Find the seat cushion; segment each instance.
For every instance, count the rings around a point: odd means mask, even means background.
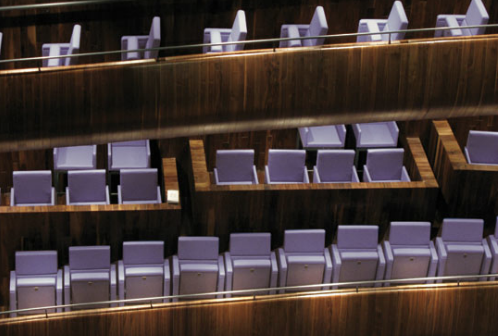
[[[412,247],[406,248],[408,247],[394,247],[393,250],[393,254],[396,258],[397,256],[404,257],[430,257],[431,253],[429,248],[417,247],[419,248]]]
[[[125,275],[128,276],[147,276],[162,275],[164,272],[164,267],[160,266],[146,266],[148,267],[140,266],[129,266],[125,267]]]
[[[202,263],[181,263],[180,266],[180,271],[183,272],[218,272],[218,264],[210,263],[212,264],[206,263],[208,264]]]
[[[288,264],[295,264],[299,263],[306,264],[325,264],[325,257],[322,255],[289,255],[288,257],[287,255],[287,260]]]
[[[233,267],[236,268],[266,268],[266,267],[270,268],[271,264],[270,260],[258,259],[237,259],[233,260]]]
[[[56,286],[56,276],[54,275],[52,276],[48,276],[26,277],[18,277],[17,280],[17,287],[38,286],[42,287],[49,286]]]
[[[71,281],[105,281],[110,279],[109,272],[107,271],[98,271],[94,272],[75,272],[71,274]]]
[[[377,251],[356,251],[352,250],[354,251],[340,251],[341,259],[344,260],[374,260],[378,259],[378,255]]]

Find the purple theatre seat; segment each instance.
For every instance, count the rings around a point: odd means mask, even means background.
[[[481,219],[444,219],[443,222],[441,236],[436,238],[435,244],[439,260],[437,276],[471,275],[488,274],[489,272],[492,256],[486,239],[483,239],[483,229],[484,221]],[[487,281],[486,277],[478,280],[481,281]],[[439,280],[436,282],[441,282],[444,280]]]
[[[309,179],[307,170],[305,164],[306,150],[278,150],[270,149],[268,155],[268,164],[265,168],[265,183],[270,184],[286,184],[305,183],[309,183]]]
[[[471,29],[461,28],[467,26],[483,25],[488,24],[489,16],[485,7],[481,0],[472,0],[468,8],[466,15],[449,15],[443,14],[437,16],[436,28],[443,27],[456,28],[449,30],[441,30],[435,31],[435,37],[439,37],[444,36],[448,37],[453,36],[467,36],[485,34],[485,28],[469,28]]]
[[[157,48],[160,46],[161,38],[161,32],[160,17],[157,16],[153,18],[150,30],[149,35],[129,36],[122,36],[121,41],[121,50],[131,50],[144,49]],[[158,50],[148,51],[143,52],[134,51],[121,54],[121,60],[130,60],[156,58],[158,57]]]
[[[53,149],[53,155],[54,169],[55,171],[60,170],[64,171],[71,170],[83,170],[96,169],[96,159],[97,145],[89,145],[87,146],[82,146],[62,147]]]
[[[124,169],[120,171],[120,185],[118,185],[118,204],[142,204],[161,203],[162,201],[160,187],[158,184],[158,172],[156,168],[152,168],[148,169]]]
[[[438,261],[437,253],[435,249],[434,244],[430,239],[431,224],[428,222],[390,222],[389,240],[383,241],[383,249],[386,260],[386,268],[385,279],[400,279],[424,277],[435,277]],[[424,283],[433,283],[435,280],[429,280]],[[386,282],[385,286],[391,285]],[[405,282],[401,284],[406,284],[409,282]]]
[[[78,54],[80,48],[81,26],[79,25],[74,25],[72,35],[69,43],[48,43],[42,45],[42,57],[53,56],[58,56]],[[77,64],[77,60],[76,56],[71,58],[64,58],[46,59],[42,61],[43,67],[60,66],[66,66],[73,65]]]
[[[223,291],[225,286],[225,270],[222,256],[218,254],[219,246],[219,238],[215,237],[178,237],[178,254],[172,257],[172,295],[183,295],[216,292]],[[214,298],[213,295],[202,295],[186,299]],[[224,295],[217,295],[216,298],[222,298]],[[177,299],[172,300],[177,302]]]
[[[368,148],[391,147],[396,147],[398,142],[399,130],[395,121],[390,121],[388,122],[380,122],[372,123],[354,124],[352,125],[354,134],[356,139],[356,148]]]
[[[238,10],[233,24],[232,28],[205,28],[204,31],[203,44],[211,43],[216,44],[216,43],[244,41],[246,39],[247,31],[247,27],[245,13],[243,10]],[[226,52],[239,51],[244,49],[244,44],[232,44],[226,45],[203,46],[203,53],[222,52],[222,51]]]
[[[82,171],[68,171],[68,187],[66,187],[66,205],[101,205],[110,204],[109,191],[108,187],[106,184],[106,170],[86,170]]]
[[[149,140],[140,140],[136,141],[132,141],[111,143],[108,144],[108,171],[114,171],[124,169],[150,168],[150,144]]]
[[[325,246],[325,230],[321,229],[311,229],[307,230],[285,230],[284,237],[284,244],[283,248],[278,248],[276,254],[279,268],[278,287],[293,286],[301,286],[326,283],[329,283],[332,275],[332,261],[328,250]],[[327,287],[323,288],[316,287],[310,290],[315,290],[328,289]],[[303,291],[307,289],[303,288],[298,290],[287,290],[290,291]],[[284,293],[284,290],[280,290],[279,293]]]
[[[259,184],[255,165],[254,164],[254,150],[217,150],[216,155],[216,166],[214,170],[215,183],[218,185],[229,185],[252,184]]]
[[[64,266],[64,303],[66,304],[99,302],[103,301],[116,300],[116,266],[110,264],[110,246],[79,246],[69,248],[69,265]],[[100,307],[104,307],[104,305],[87,305],[75,308],[73,309],[84,309]],[[64,311],[70,311],[71,307],[67,307]],[[111,307],[116,306],[116,304],[111,304]]]
[[[13,188],[11,188],[10,202],[11,206],[27,206],[50,205],[55,205],[55,194],[54,189],[52,186],[52,175],[51,171],[13,171]]]
[[[337,233],[337,243],[330,246],[333,265],[332,283],[346,282],[383,280],[386,263],[382,249],[378,241],[378,226],[370,225],[339,225]],[[374,287],[379,287],[383,285],[378,283]],[[338,287],[334,285],[334,290]]]
[[[355,150],[318,150],[316,166],[314,166],[313,173],[313,183],[339,183],[360,182],[354,165]]]
[[[310,37],[326,35],[328,31],[328,26],[324,10],[322,6],[317,6],[311,21],[310,24],[285,24],[281,26],[281,31],[280,38],[289,38]],[[323,45],[324,41],[324,38],[319,38],[317,39],[292,40],[280,41],[279,46],[281,48],[291,47],[312,46]]]
[[[16,252],[15,257],[16,270],[10,272],[10,310],[25,309],[39,307],[53,306],[62,304],[62,270],[58,269],[57,264],[57,251],[26,251],[24,252]],[[18,314],[44,314],[46,310],[38,310],[21,313]],[[11,318],[18,315],[15,313],[11,313]],[[56,308],[57,312],[62,312],[61,308]],[[50,309],[46,312],[54,312],[54,309]]]
[[[123,242],[123,260],[118,261],[118,287],[120,300],[166,296],[170,295],[170,268],[168,259],[164,259],[164,242],[160,241],[138,241],[134,242]],[[158,302],[169,302],[168,298]]]
[[[343,148],[345,145],[346,129],[345,125],[328,125],[330,126],[307,127],[298,128],[299,132],[301,141],[303,148]]]
[[[409,182],[410,178],[404,165],[403,162],[404,149],[398,148],[393,149],[368,149],[367,154],[366,165],[364,165],[363,178],[363,182],[395,182],[402,181]]]
[[[498,132],[480,131],[476,131],[470,130],[468,135],[467,144],[464,150],[467,161],[471,164],[498,165]]]
[[[489,273],[494,274],[498,273],[498,218],[497,216],[495,227],[495,233],[492,235],[488,236],[487,240],[490,250],[492,257],[492,261]],[[488,280],[493,281],[497,278],[496,277],[492,277]]]
[[[224,253],[224,258],[226,273],[226,282],[225,291],[263,288],[273,288],[277,286],[278,268],[275,252],[271,251],[271,233],[234,233],[230,235],[230,247],[229,251]],[[275,294],[275,290],[268,292],[260,292],[263,294]],[[256,293],[243,294],[232,294],[235,295],[252,295]],[[231,294],[227,294],[226,297],[231,297]]]
[[[389,15],[388,20],[368,19],[359,20],[358,33],[371,33],[393,31],[406,30],[408,26],[408,19],[401,1],[395,1]],[[357,36],[357,42],[368,42],[391,41],[400,40],[404,39],[405,32],[399,32],[401,33],[365,35]]]

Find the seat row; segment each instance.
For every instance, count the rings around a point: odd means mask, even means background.
[[[259,184],[258,177],[254,161],[254,150],[218,150],[216,154],[216,166],[214,170],[214,177],[216,185],[251,184]],[[268,153],[268,163],[265,167],[265,184],[309,183],[308,171],[305,165],[306,150],[282,150],[270,149]],[[313,168],[313,183],[339,183],[360,182],[354,163],[355,155],[355,150],[318,150],[316,164]],[[363,167],[363,182],[382,182],[411,181],[403,162],[404,149],[398,148],[388,149],[368,149],[366,163]]]
[[[400,40],[404,38],[405,33],[381,34],[381,32],[404,30],[408,28],[408,20],[401,1],[395,1],[387,19],[363,19],[359,21],[358,33],[370,33],[370,35],[361,35],[357,37],[357,42],[370,42]],[[435,32],[435,37],[444,36],[463,36],[484,34],[486,28],[461,28],[461,27],[487,24],[489,16],[482,0],[472,0],[465,15],[437,15],[436,28],[447,27],[454,29]],[[135,50],[156,48],[160,47],[161,37],[160,17],[154,17],[148,35],[122,36],[121,41],[121,49],[129,51],[121,54],[123,60],[132,60],[146,58],[157,58],[158,50],[137,51]],[[281,26],[280,38],[296,38],[320,36],[326,35],[328,31],[328,25],[323,7],[317,6],[310,24],[285,24]],[[245,12],[242,10],[238,10],[232,28],[208,28],[204,29],[203,43],[209,43],[214,44],[226,42],[239,42],[245,40],[248,33]],[[81,26],[76,24],[69,43],[47,43],[42,45],[42,56],[60,56],[77,54],[80,48]],[[280,41],[279,47],[289,47],[312,46],[324,44],[324,38],[317,39],[291,40]],[[245,47],[243,43],[228,45],[216,45],[203,47],[203,53],[241,50]],[[42,66],[55,66],[72,65],[76,63],[76,58],[45,59]],[[2,36],[0,32],[0,53],[1,49]]]
[[[444,219],[441,234],[432,242],[430,238],[431,223],[427,222],[391,222],[388,239],[378,244],[378,227],[373,225],[339,225],[334,243],[325,247],[325,230],[285,230],[283,247],[271,251],[271,233],[231,233],[229,251],[219,255],[218,237],[178,237],[178,254],[164,260],[164,242],[123,242],[123,259],[112,265],[109,246],[69,247],[69,265],[64,266],[64,271],[57,268],[57,251],[16,252],[16,271],[11,271],[10,286],[10,310],[57,305],[75,303],[101,302],[115,299],[117,294],[120,299],[155,298],[155,302],[169,302],[168,298],[156,298],[172,295],[192,295],[181,299],[216,298],[256,294],[246,290],[261,289],[257,294],[269,294],[322,289],[310,285],[331,283],[401,279],[408,279],[409,283],[433,283],[434,279],[412,279],[417,278],[451,275],[474,275],[496,273],[498,269],[498,233],[483,240],[483,219]],[[373,283],[348,284],[348,287],[372,286]],[[227,294],[213,293],[224,291],[235,291]],[[384,285],[379,282],[373,285],[377,287]]]
[[[13,185],[10,196],[10,206],[17,206],[56,205],[55,189],[52,185],[52,171],[14,171],[13,176]],[[66,205],[89,205],[110,204],[109,188],[106,183],[106,170],[72,170],[68,172],[68,185],[66,189]],[[158,183],[158,169],[153,168],[149,169],[120,169],[120,183],[118,187],[118,204],[125,204],[162,203],[161,192]]]

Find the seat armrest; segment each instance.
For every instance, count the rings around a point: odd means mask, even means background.
[[[452,15],[447,15],[449,16],[444,17],[444,22],[446,27],[453,28],[458,28],[456,29],[452,29],[443,33],[444,36],[448,36],[448,35],[453,37],[457,36],[461,36],[463,35],[463,31],[459,28],[460,26],[458,22],[456,17]]]
[[[70,284],[71,286],[70,277],[70,269],[68,265],[67,265],[65,266],[64,267],[64,272],[63,276],[64,278],[64,304],[66,305],[71,303]],[[64,311],[70,311],[71,309],[70,307],[66,307],[65,306]]]
[[[173,255],[172,258],[172,295],[178,295],[179,293],[180,275],[180,271],[179,260],[177,255]],[[175,298],[172,302],[175,302],[179,300]]]
[[[117,277],[116,266],[115,264],[111,264],[110,275],[110,300],[112,301],[116,300],[117,286]],[[117,305],[118,304],[114,303],[110,305],[112,307],[116,307]]]
[[[328,248],[324,248],[325,266],[324,275],[322,283],[329,283],[331,282],[333,266],[330,253]],[[321,289],[325,290],[329,290],[331,288],[327,286],[328,287],[322,287]]]
[[[306,165],[304,168],[303,166],[303,183],[309,183],[309,178],[308,173]]]
[[[222,43],[222,39],[220,31],[214,30],[209,31],[209,33],[210,38],[209,39],[209,43],[214,44],[218,43]],[[222,52],[223,50],[223,46],[221,45],[213,45],[207,47],[207,51],[205,52]]]
[[[55,205],[55,188],[53,187],[51,187],[51,204],[52,206]]]
[[[339,282],[339,278],[342,264],[342,262],[338,248],[336,244],[332,244],[330,247],[330,251],[332,259],[333,264],[333,268],[332,283],[336,283]],[[333,289],[337,289],[339,287],[337,286],[333,286]]]
[[[361,143],[361,139],[362,133],[360,124],[352,124],[353,132],[355,136],[356,144],[356,148]]]
[[[443,276],[445,271],[445,267],[447,259],[447,253],[444,242],[443,241],[441,237],[436,237],[436,240],[435,245],[439,260],[438,265],[437,272],[437,276]],[[442,282],[442,280],[437,280],[438,284]]]
[[[161,204],[162,203],[162,199],[160,186],[157,186],[157,200],[158,204]],[[167,196],[167,190],[166,192],[166,198]]]
[[[63,304],[63,273],[62,269],[58,269],[57,273],[56,284],[56,305],[60,306],[61,305]],[[56,311],[59,313],[60,312],[62,312],[62,308],[58,307]]]
[[[411,182],[411,180],[409,176],[405,166],[402,166],[401,177],[401,181],[407,182]]]
[[[344,147],[346,135],[346,127],[344,124],[340,124],[335,126],[340,140],[343,145],[342,147]]]
[[[389,241],[384,241],[382,244],[386,261],[385,279],[387,280],[391,279],[392,275],[392,268],[394,260],[392,249],[392,248]],[[390,283],[386,283],[383,285],[387,287],[390,286]]]
[[[496,239],[494,236],[490,235],[487,239],[488,239],[488,246],[490,247],[490,251],[492,255],[492,263],[490,267],[490,274],[494,274],[498,273],[498,244]],[[493,281],[497,278],[493,277],[488,280]]]
[[[491,253],[490,248],[486,239],[483,239],[482,242],[484,250],[484,256],[481,267],[480,274],[483,275],[489,274],[490,267],[491,265],[492,257]],[[479,281],[488,281],[489,278],[480,278]]]
[[[11,271],[10,273],[9,298],[10,296],[9,309],[12,311],[17,309],[17,302],[16,279],[16,275],[15,271]],[[12,313],[11,312],[10,317],[16,317],[18,313]]]
[[[106,194],[106,204],[109,205],[110,203],[110,197],[109,186],[107,185],[105,186]]]
[[[171,281],[171,276],[169,259],[165,259],[164,262],[164,277],[163,294],[164,296],[168,296],[170,295]],[[170,302],[170,299],[164,299],[163,302],[164,303]]]
[[[291,38],[297,38],[301,37],[299,33],[299,30],[297,26],[295,25],[288,25],[287,28],[288,37]],[[302,45],[302,40],[290,40],[288,41],[287,42],[287,46],[290,47],[301,47]]]
[[[352,182],[360,183],[358,182],[360,182],[357,171],[354,165],[352,167]]]
[[[394,121],[392,121],[387,124],[391,136],[394,141],[394,147],[396,147],[398,142],[399,134],[399,129],[396,122]]]
[[[431,254],[431,259],[427,276],[430,277],[435,277],[439,259],[433,241],[429,241],[429,246]],[[434,280],[428,280],[427,283],[430,284],[434,283]]]
[[[10,206],[14,206],[16,205],[14,199],[15,201],[15,195],[14,197],[15,190],[14,192],[14,187],[11,188],[10,199]]]
[[[271,184],[270,176],[268,167],[269,166],[265,165],[265,183],[267,184]]]
[[[213,170],[214,180],[215,178],[215,184],[218,185],[219,185],[219,180],[217,168],[215,167]]]
[[[107,152],[108,164],[107,169],[110,171],[112,168],[112,147],[111,143],[108,143],[107,146]]]
[[[70,199],[70,190],[68,186],[66,186],[65,191],[66,205],[70,205],[71,204]]]
[[[472,161],[471,161],[467,146],[464,147],[464,152],[466,159],[469,164],[472,164]]]
[[[384,278],[386,262],[383,251],[380,244],[378,244],[377,249],[377,250],[379,257],[379,261],[376,276],[376,280],[383,280]],[[378,283],[373,287],[380,287],[384,285],[382,283]]]
[[[270,283],[270,287],[273,288],[277,287],[278,276],[279,272],[278,268],[278,264],[275,251],[271,251],[271,270]],[[273,290],[269,291],[270,296],[271,295],[276,294],[276,290]]]
[[[313,183],[321,183],[321,180],[319,174],[318,169],[315,165],[313,168]]]
[[[56,169],[58,157],[58,148],[56,147],[54,148],[53,149],[53,160],[54,170]]]
[[[287,272],[288,268],[287,265],[285,252],[282,248],[278,248],[276,251],[277,260],[279,268],[278,281],[278,287],[285,287],[286,285]],[[279,293],[282,294],[286,291],[283,290],[279,290]]]
[[[363,182],[373,182],[368,169],[367,165],[364,165],[363,168]]]
[[[224,260],[226,272],[225,291],[231,291],[232,289],[233,273],[233,269],[232,265],[233,265],[231,256],[230,252],[225,252],[224,255]],[[228,298],[232,296],[231,294],[226,294],[227,299]]]
[[[118,294],[119,300],[124,300],[125,298],[125,273],[123,260],[119,260],[118,263]],[[123,301],[118,305],[123,306],[125,306],[124,305]]]
[[[151,164],[151,155],[150,144],[150,140],[146,140],[146,147],[147,163],[147,168],[150,168]]]
[[[254,164],[252,168],[253,176],[253,184],[259,184],[259,180],[257,174],[256,166]]]
[[[377,22],[377,21],[367,19],[366,21],[367,31],[371,33],[376,33],[380,32],[379,26]],[[373,34],[371,35],[366,35],[370,37],[366,39],[368,40],[366,41],[376,42],[378,42],[382,41],[382,35],[380,34]]]
[[[92,165],[93,169],[96,169],[96,159],[97,149],[97,145],[93,145],[92,148]]]
[[[223,257],[222,255],[219,255],[218,258],[219,275],[218,279],[217,290],[219,292],[224,291],[225,285],[225,280],[226,276]],[[218,296],[217,294],[217,298],[223,298],[224,295],[223,294],[219,294]]]

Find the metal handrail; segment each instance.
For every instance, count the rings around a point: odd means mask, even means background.
[[[476,25],[462,26],[457,28],[453,27],[446,27],[424,28],[399,30],[376,32],[352,33],[312,36],[285,38],[275,38],[237,41],[214,43],[209,43],[195,44],[176,46],[169,46],[143,49],[121,50],[94,52],[55,56],[48,56],[21,58],[14,59],[0,60],[0,64],[5,63],[32,61],[40,61],[52,59],[83,57],[109,55],[135,52],[156,51],[176,50],[198,48],[202,47],[231,45],[248,44],[274,43],[282,41],[302,40],[326,38],[338,38],[353,37],[373,35],[380,35],[400,33],[420,32],[441,31],[459,29],[488,28],[498,28],[498,24],[488,24],[484,25]],[[391,39],[389,39],[389,43],[391,43]]]
[[[484,275],[439,276],[398,279],[375,280],[318,284],[265,288],[238,290],[212,292],[191,294],[173,295],[155,297],[132,299],[113,300],[96,302],[78,303],[40,307],[20,309],[8,311],[1,311],[0,316],[15,313],[24,313],[34,311],[45,311],[46,318],[48,315],[48,310],[53,310],[65,308],[73,308],[89,306],[98,306],[125,303],[150,303],[151,307],[153,301],[188,298],[193,299],[198,298],[202,299],[208,296],[246,294],[254,299],[262,299],[266,296],[258,293],[283,290],[286,291],[290,290],[294,291],[302,289],[302,292],[289,293],[285,293],[286,297],[290,295],[306,295],[306,293],[314,293],[324,287],[349,287],[356,292],[360,292],[360,287],[366,285],[385,284],[385,283],[402,285],[405,283],[414,284],[419,286],[424,285],[427,287],[438,286],[438,283],[424,284],[422,282],[437,280],[445,281],[448,280],[454,280],[459,288],[461,281],[476,279],[498,277],[498,274],[487,274]],[[344,289],[326,289],[326,292],[320,292],[324,294],[328,294]]]
[[[22,5],[4,6],[0,7],[0,12],[7,11],[21,10],[42,9],[56,7],[82,6],[86,5],[99,4],[115,3],[122,2],[135,2],[138,0],[83,0],[81,1],[71,1],[50,3],[34,4]]]

